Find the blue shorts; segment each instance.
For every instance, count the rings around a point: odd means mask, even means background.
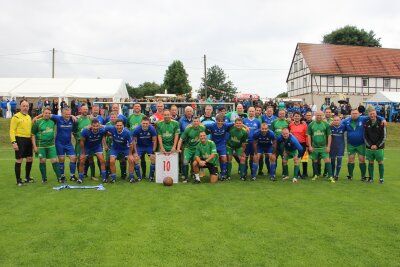
[[[270,146],[264,146],[266,147],[261,146],[257,146],[257,153],[260,154],[272,154],[273,150],[273,146],[272,145]]]
[[[218,155],[221,156],[226,156],[227,154],[226,146],[225,145],[221,145],[216,147]]]
[[[114,157],[118,158],[119,157],[123,157],[127,158],[129,154],[129,148],[122,150],[116,150],[118,149],[111,148],[110,153],[110,157]]]
[[[253,141],[249,141],[247,145],[246,146],[245,152],[246,156],[252,155],[251,156],[255,153],[254,152]]]
[[[70,156],[76,156],[75,151],[73,146],[72,143],[66,144],[59,144],[57,143],[55,144],[56,148],[57,156],[63,156],[65,155]]]
[[[90,147],[92,148],[85,147],[85,152],[84,156],[89,156],[100,153],[103,153],[103,149],[101,145],[100,145],[96,147]]]
[[[331,147],[330,153],[329,154],[331,158],[342,157],[344,156],[344,146],[342,147],[338,147],[334,146],[336,147]]]
[[[147,146],[149,147],[137,147],[137,153],[139,157],[140,157],[145,154],[152,155],[150,154],[154,154],[153,147],[151,146]]]

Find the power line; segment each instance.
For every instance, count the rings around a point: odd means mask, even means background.
[[[14,56],[23,55],[30,54],[45,53],[52,51],[50,50],[44,50],[44,51],[28,52],[13,53],[9,54],[4,54],[0,55],[0,57]]]

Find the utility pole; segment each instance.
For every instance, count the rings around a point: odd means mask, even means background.
[[[206,61],[206,56],[204,53],[204,79],[205,95],[206,100],[207,98],[207,76]]]
[[[53,47],[52,52],[52,78],[54,78],[54,73],[55,59],[55,50]]]

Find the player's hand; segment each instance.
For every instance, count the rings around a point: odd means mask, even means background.
[[[288,155],[287,154],[286,152],[283,152],[283,156],[284,158]]]
[[[109,146],[107,145],[104,147],[105,151],[108,151],[109,150]]]
[[[330,151],[330,147],[327,146],[326,148],[326,152],[329,153]]]
[[[170,152],[172,153],[176,152],[176,148],[173,147]],[[165,149],[164,150],[165,152]]]
[[[381,125],[385,127],[387,126],[387,121],[385,120],[383,121],[382,121]]]
[[[33,146],[33,150],[36,154],[38,152],[38,148],[35,146],[34,148]]]
[[[160,149],[161,152],[164,153],[166,152],[165,148],[161,146]],[[171,151],[172,151],[172,150],[171,149]]]
[[[181,153],[182,152],[181,149],[177,149],[176,152]],[[165,151],[165,150],[164,149],[164,151]]]
[[[19,151],[19,148],[17,143],[14,143],[12,144],[14,151]]]
[[[83,154],[80,155],[80,160],[81,162],[85,161],[85,155]]]
[[[206,165],[206,162],[204,161],[200,161],[199,165],[203,167],[204,166]]]
[[[311,154],[313,151],[313,147],[311,146],[309,146],[308,149]]]
[[[372,145],[371,148],[371,150],[377,150],[377,146],[376,145]]]

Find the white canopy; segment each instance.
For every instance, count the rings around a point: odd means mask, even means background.
[[[129,96],[125,84],[122,79],[78,79],[48,78],[0,78],[0,95],[4,96],[19,97],[25,96],[26,97],[53,97],[66,98],[70,97],[83,98],[110,98],[115,99],[128,98]]]
[[[365,102],[368,103],[400,103],[400,92],[394,92],[382,91],[378,91],[378,92]]]

